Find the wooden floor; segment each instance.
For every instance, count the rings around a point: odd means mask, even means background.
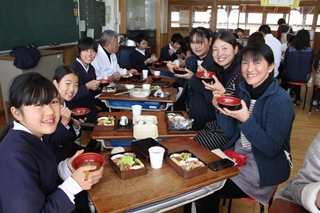
[[[320,129],[320,111],[316,111],[314,106],[311,114],[309,114],[309,101],[307,102],[305,110],[301,110],[303,106],[294,106],[295,110],[296,116],[293,126],[292,134],[291,139],[291,155],[292,153],[294,167],[291,172],[291,177],[295,177],[299,169],[301,168],[306,151],[309,145],[312,141]],[[259,213],[259,204],[246,202],[241,200],[235,199],[232,205],[232,213]],[[0,129],[2,129],[6,123],[5,116],[0,116]],[[168,213],[182,213],[183,211],[181,207],[167,212]],[[309,88],[307,101],[311,99],[313,89]],[[221,213],[227,213],[227,208],[221,206]],[[301,93],[303,95],[305,91],[303,87]],[[284,185],[282,184],[278,187],[280,188]]]

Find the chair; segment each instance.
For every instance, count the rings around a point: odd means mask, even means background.
[[[271,196],[269,200],[268,206],[268,210],[271,206],[273,201],[273,198],[277,190],[277,187]],[[239,198],[242,200],[255,203],[257,202],[256,200],[250,197],[246,197],[244,198]],[[229,199],[228,208],[228,213],[232,212],[231,211],[232,199]],[[259,202],[260,208],[260,213],[264,213],[264,205],[260,203]],[[224,199],[223,202],[223,206],[225,206],[225,203],[226,199]]]
[[[304,99],[303,110],[305,109],[305,105],[307,96],[307,92],[308,88],[307,83],[303,82],[288,82],[288,84],[292,85],[301,86],[305,86],[306,87]]]
[[[133,48],[131,49],[120,49],[118,53],[118,62],[120,67],[123,68],[131,69],[130,57],[129,57],[131,53],[136,49]]]
[[[320,90],[320,85],[315,85],[315,86],[312,97],[314,97],[314,95],[316,91],[316,90]],[[311,98],[310,107],[309,114],[311,114],[313,104],[313,100]],[[320,96],[319,94],[317,101],[316,111],[318,111],[319,105]]]

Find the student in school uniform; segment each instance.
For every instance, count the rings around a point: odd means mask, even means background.
[[[148,37],[144,34],[143,33],[139,33],[136,37],[136,47],[134,51],[130,54],[130,63],[132,68],[137,70],[138,72],[142,72],[143,69],[148,69],[147,66],[151,65],[157,59],[156,54],[152,54],[148,51],[146,49],[148,45],[149,41]]]
[[[91,112],[87,114],[86,119],[86,123],[82,124],[82,128],[92,131],[97,119],[98,114],[98,110],[95,105],[95,97],[99,95],[101,91],[99,87],[100,83],[96,78],[96,75],[94,67],[91,64],[95,57],[97,52],[97,44],[95,40],[88,37],[84,37],[79,40],[77,46],[78,55],[75,61],[74,61],[69,65],[77,70],[79,74],[79,83],[78,92],[73,99],[69,101],[67,106],[71,109],[82,107],[89,108]]]
[[[158,61],[173,61],[177,59],[178,59],[177,51],[178,51],[180,47],[180,43],[179,43],[182,38],[183,38],[181,34],[180,33],[176,33],[171,36],[171,40],[169,44],[161,49],[160,57],[159,57]]]
[[[32,212],[52,212],[69,213],[75,209],[74,202],[74,196],[83,190],[89,190],[102,176],[103,166],[97,171],[89,172],[88,181],[84,180],[86,170],[94,170],[97,166],[90,165],[81,167],[76,170],[72,168],[71,163],[74,158],[83,153],[83,150],[77,152],[74,156],[63,161],[57,166],[55,157],[49,146],[44,142],[42,138],[44,134],[51,134],[55,131],[60,119],[60,113],[61,109],[58,97],[58,92],[51,81],[42,76],[38,73],[28,72],[15,78],[11,84],[9,91],[9,99],[12,106],[10,110],[14,118],[14,122],[7,125],[11,127],[0,143],[0,168],[3,173],[0,177],[0,212],[6,213],[17,212],[23,213]],[[59,176],[64,182],[57,187],[55,182]]]

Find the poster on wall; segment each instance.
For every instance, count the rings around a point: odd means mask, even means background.
[[[261,6],[270,6],[287,7],[298,8],[299,6],[300,0],[261,0]]]

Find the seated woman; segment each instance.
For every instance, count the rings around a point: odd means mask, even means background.
[[[320,133],[318,133],[309,147],[306,154],[304,161],[303,167],[298,171],[298,176],[287,181],[283,188],[282,188],[276,192],[275,198],[281,198],[298,204],[302,206],[310,212],[316,213],[320,213],[320,178],[319,174],[320,168]]]
[[[221,128],[230,141],[224,147],[224,149],[231,149],[240,154],[246,156],[247,160],[246,164],[239,168],[240,172],[238,175],[228,179],[223,187],[214,193],[197,201],[196,202],[197,213],[211,212],[219,213],[219,199],[224,198],[234,198],[251,197],[263,204],[268,203],[270,197],[278,185],[288,179],[290,172],[291,159],[289,154],[290,150],[290,138],[293,120],[294,120],[294,110],[289,96],[286,91],[279,87],[277,79],[273,78],[274,60],[273,52],[269,46],[261,42],[257,42],[249,45],[244,48],[241,58],[241,71],[245,80],[239,84],[239,92],[237,96],[241,101],[241,109],[233,111],[219,107],[216,100],[222,93],[218,91],[214,91],[214,96],[212,103],[217,109],[216,117]]]

